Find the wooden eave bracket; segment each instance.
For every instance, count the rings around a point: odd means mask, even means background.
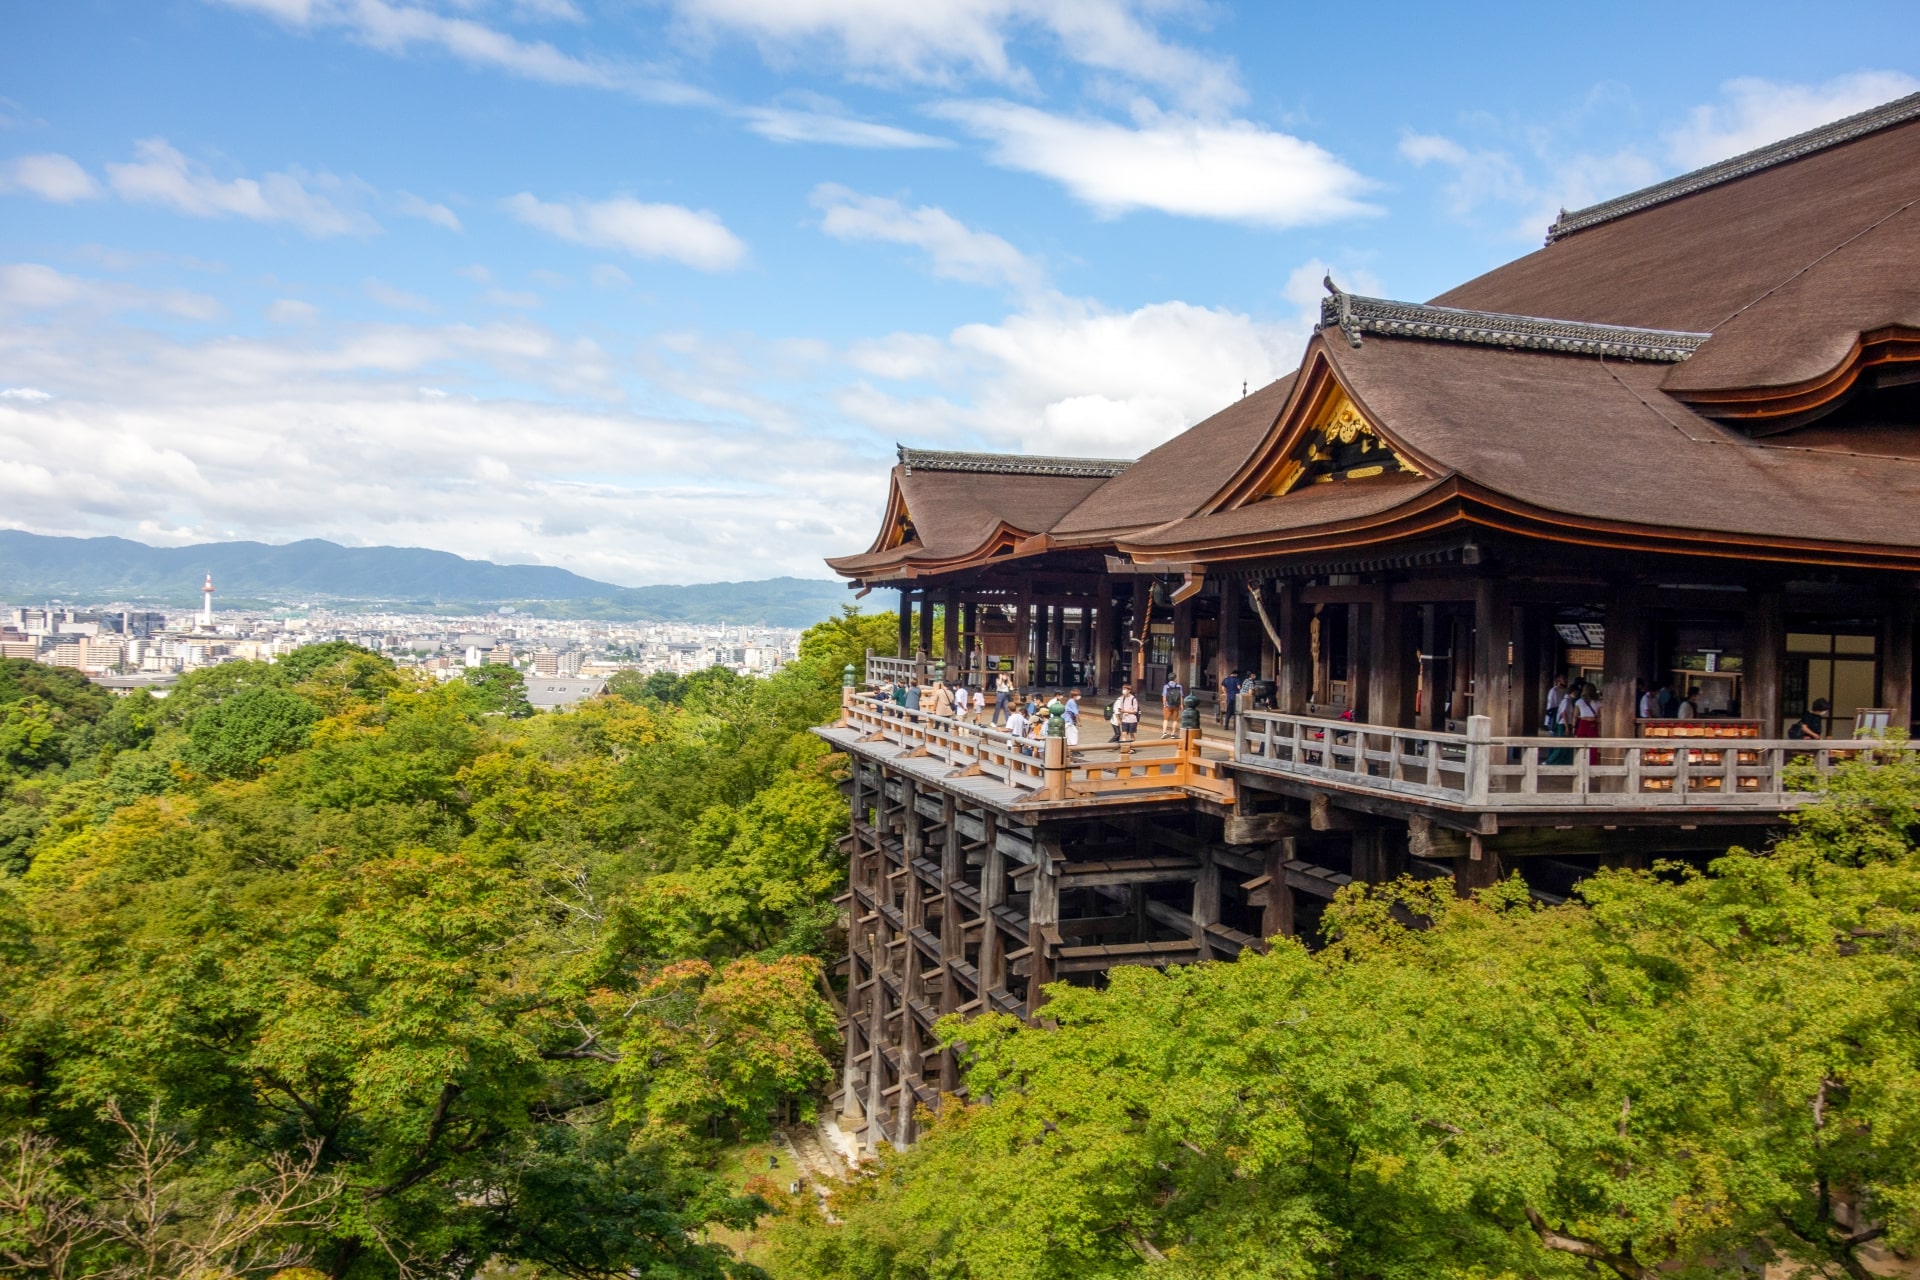
[[[1204,587],[1207,568],[1206,564],[1194,564],[1189,567],[1180,586],[1174,590],[1170,597],[1171,603],[1177,605],[1197,595]]]

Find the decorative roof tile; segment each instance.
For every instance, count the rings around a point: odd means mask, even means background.
[[[1493,346],[1671,362],[1683,361],[1712,335],[1705,333],[1663,330],[1467,310],[1352,295],[1339,290],[1328,280],[1329,297],[1322,300],[1321,326],[1338,326],[1356,349],[1364,333]]]
[[[1916,118],[1920,118],[1920,93],[1916,93],[1634,192],[1572,212],[1563,211],[1547,233],[1548,244],[1584,229],[1767,169]]]
[[[938,471],[1009,475],[1040,475],[1082,478],[1107,478],[1118,475],[1131,465],[1131,459],[1099,459],[923,450],[897,446],[899,461],[909,475],[915,471]]]

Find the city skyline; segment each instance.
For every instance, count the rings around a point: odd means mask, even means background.
[[[1602,198],[1918,88],[1915,37],[1895,5],[1855,4],[1814,25],[1786,5],[1615,8],[1597,38],[1585,12],[1536,13],[1519,23],[1408,7],[1380,11],[1366,32],[1330,16],[1253,6],[932,2],[911,6],[675,1],[637,8],[572,0],[184,0],[151,6],[81,3],[16,10],[0,66],[0,524],[45,533],[124,536],[164,544],[247,538],[425,546],[629,585],[821,573],[819,558],[865,538],[895,443],[1130,457],[1292,366],[1327,273],[1354,290],[1416,298],[1532,249],[1556,209]]]

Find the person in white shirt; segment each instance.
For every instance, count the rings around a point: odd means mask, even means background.
[[[1661,718],[1657,692],[1651,688],[1641,694],[1638,704],[1638,716],[1642,719],[1654,719]]]
[[[1555,732],[1558,724],[1560,711],[1567,696],[1567,684],[1565,675],[1561,674],[1556,676],[1546,695],[1543,725],[1550,733]]]
[[[1689,692],[1679,705],[1676,713],[1679,718],[1684,720],[1697,718],[1701,715],[1698,699],[1698,690]]]
[[[1028,719],[1022,705],[1015,703],[1006,721],[1006,732],[1013,738],[1017,740],[1025,738],[1028,726]]]

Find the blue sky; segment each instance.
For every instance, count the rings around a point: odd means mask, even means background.
[[[1327,270],[1352,289],[1418,300],[1535,247],[1555,210],[1595,201],[1920,88],[1920,40],[1910,4],[1298,5],[1132,0],[0,0],[0,526],[171,543],[238,538],[429,546],[502,561],[548,563],[623,584],[823,574],[818,558],[863,547],[876,521],[894,443],[1131,457],[1296,363]]]

